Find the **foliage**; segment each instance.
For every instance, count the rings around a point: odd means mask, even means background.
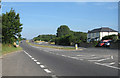
[[[102,38],[102,40],[106,40],[110,39],[114,41],[117,41],[118,37],[117,35],[108,35],[110,36],[106,36]]]
[[[55,40],[56,35],[55,37],[55,35],[51,35],[47,34],[49,35],[40,35],[36,37],[33,38],[35,42],[36,41],[38,40],[38,41],[42,40],[40,41],[45,41],[49,42],[47,41],[54,42]]]
[[[22,48],[20,47],[17,48],[12,45],[4,44],[2,46],[2,54],[5,54],[13,52],[22,50]]]
[[[0,16],[0,44],[2,41],[2,16]]]
[[[70,34],[70,30],[68,26],[66,25],[61,25],[57,30],[57,37],[60,37]]]
[[[40,35],[38,36],[33,38],[35,42],[36,41],[41,41],[39,40],[43,41],[47,41],[48,43],[48,41],[53,42],[55,42],[55,44],[60,45],[69,45],[67,46],[72,45],[76,44],[74,43],[86,42],[87,38],[87,33],[79,32],[71,31],[68,26],[64,25],[61,25],[57,30],[57,36],[55,35]]]
[[[2,14],[2,42],[6,44],[6,43],[10,44],[14,44],[12,43],[18,38],[16,37],[20,38],[21,34],[20,33],[22,30],[22,23],[21,25],[20,20],[19,13],[15,14],[17,13],[12,9],[11,8],[10,12],[6,12],[6,14]]]
[[[82,32],[77,32],[71,31],[68,27],[65,28],[67,29],[69,29],[69,33],[67,34],[66,35],[64,30],[64,33],[62,29],[65,29],[64,25],[63,27],[63,25],[61,26],[57,29],[62,32],[58,32],[57,30],[57,36],[58,35],[55,41],[55,44],[60,45],[74,45],[75,43],[86,42],[87,36],[87,34]],[[60,37],[58,34],[58,33],[60,33]],[[60,29],[61,29],[62,30],[60,30]]]
[[[120,33],[118,33],[118,37],[120,40]]]

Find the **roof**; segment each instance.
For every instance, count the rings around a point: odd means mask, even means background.
[[[88,31],[88,33],[92,33],[99,32],[119,32],[117,31],[107,27],[102,27],[100,28],[94,29],[90,31]]]

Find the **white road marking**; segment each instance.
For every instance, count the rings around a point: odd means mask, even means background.
[[[41,68],[45,68],[45,66],[44,65],[40,65]]]
[[[37,60],[34,59],[35,63]]]
[[[78,60],[82,60],[84,59],[80,59]]]
[[[90,56],[94,56],[96,55],[92,55]]]
[[[67,56],[69,58],[72,56]]]
[[[76,55],[79,56],[85,56],[83,55]]]
[[[111,59],[113,59],[113,56],[111,56]]]
[[[33,56],[29,55],[30,58]]]
[[[99,57],[94,57],[90,58],[87,58],[91,60],[94,59],[101,58]]]
[[[52,78],[59,78],[55,75],[52,75]]]
[[[51,73],[51,71],[47,69],[44,69],[45,72],[50,73]]]
[[[38,64],[40,64],[40,62],[35,62]]]
[[[34,60],[34,58],[30,58],[33,60]]]
[[[95,64],[105,66],[117,69],[120,69],[120,68],[108,65],[95,62]]]
[[[90,61],[97,61],[98,62],[110,59],[111,58],[104,58],[106,59],[94,60],[87,60]]]
[[[63,55],[61,56],[65,56],[67,55]]]

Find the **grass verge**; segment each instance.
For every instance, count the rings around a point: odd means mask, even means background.
[[[6,45],[8,44],[3,44],[5,45],[2,45],[2,55],[13,52],[20,51],[23,49],[20,47],[17,48],[11,45],[11,46]]]
[[[52,46],[40,45],[29,43],[27,40],[26,42],[30,45],[41,47],[50,48],[58,49],[67,50],[76,50],[75,47],[60,47]],[[77,50],[81,50],[83,49],[79,49]]]

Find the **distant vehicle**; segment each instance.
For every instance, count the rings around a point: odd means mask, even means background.
[[[113,40],[103,40],[97,45],[101,47],[103,46],[104,47],[109,47],[110,46],[110,42]]]

